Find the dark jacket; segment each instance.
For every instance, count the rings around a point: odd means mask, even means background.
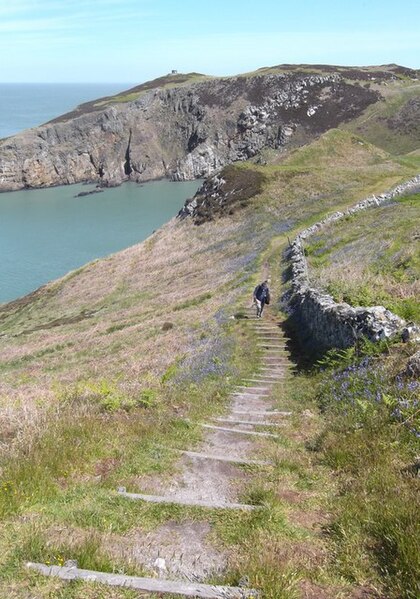
[[[258,300],[266,304],[270,304],[270,294],[268,286],[265,282],[257,286],[254,291],[254,297]]]

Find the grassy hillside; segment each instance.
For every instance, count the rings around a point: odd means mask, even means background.
[[[391,205],[348,218],[344,221],[329,227],[320,234],[312,238],[306,249],[308,254],[312,278],[315,284],[333,295],[337,301],[345,301],[353,305],[367,306],[380,304],[395,312],[408,321],[420,322],[420,194],[413,194],[400,199]]]
[[[418,149],[418,142],[420,134],[420,83],[418,79],[401,82],[389,82],[386,87],[380,86],[380,90],[383,100],[366,109],[363,115],[346,124],[342,128],[359,134],[372,143],[394,154],[405,154]],[[379,88],[376,84],[371,84],[371,89]]]
[[[111,105],[131,102],[136,100],[149,91],[156,89],[170,89],[176,87],[181,87],[193,83],[208,79],[211,77],[198,73],[190,73],[186,74],[169,74],[122,91],[112,96],[108,96],[81,104],[72,111],[49,121],[51,123],[63,122],[90,112],[94,112]]]
[[[178,470],[176,455],[167,448],[195,448],[204,433],[198,424],[204,417],[223,413],[228,391],[242,377],[252,373],[261,356],[253,334],[241,320],[229,318],[249,304],[253,286],[270,271],[274,298],[271,315],[278,318],[278,300],[283,289],[281,257],[289,236],[333,209],[348,206],[371,193],[383,191],[418,172],[418,156],[402,161],[346,131],[330,131],[316,142],[285,157],[271,153],[265,157],[266,165],[247,163],[232,168],[252,170],[264,174],[261,193],[236,206],[222,218],[196,226],[191,219],[172,221],[143,243],[75,271],[26,298],[0,307],[0,483],[0,588],[7,597],[126,598],[138,596],[129,590],[103,589],[87,583],[67,584],[26,572],[23,564],[28,560],[60,564],[72,557],[83,567],[143,574],[139,537],[162,532],[162,527],[197,522],[209,527],[212,547],[227,553],[227,569],[210,581],[235,584],[245,574],[265,598],[370,597],[414,598],[416,562],[415,479],[402,474],[416,456],[415,435],[392,416],[395,404],[378,403],[340,413],[334,400],[336,375],[366,357],[351,353],[327,358],[324,372],[301,372],[275,389],[274,398],[279,409],[292,409],[295,415],[282,427],[280,439],[261,442],[260,456],[274,460],[272,469],[246,469],[247,485],[242,499],[264,507],[261,511],[233,514],[188,508],[128,502],[114,494],[117,486],[143,490],[159,479],[164,486]],[[384,365],[384,395],[394,398],[393,376],[402,369],[412,348],[395,348],[390,356],[369,357],[372,378],[377,366]],[[397,205],[405,211],[395,215],[399,244],[409,235],[406,225],[417,206],[407,201]],[[389,513],[378,509],[386,482]],[[353,388],[365,388],[365,368]],[[372,245],[369,266],[377,261],[376,246]],[[371,230],[364,225],[358,248]],[[378,217],[387,223],[387,208]]]

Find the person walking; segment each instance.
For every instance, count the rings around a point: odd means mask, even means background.
[[[270,303],[270,293],[268,285],[271,280],[267,279],[260,284],[254,289],[253,296],[253,301],[256,307],[257,318],[261,318],[263,311],[265,305]]]

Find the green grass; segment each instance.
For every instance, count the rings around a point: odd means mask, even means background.
[[[409,355],[413,348],[393,346],[385,354],[362,358],[340,355],[318,378],[317,396],[325,416],[325,426],[314,447],[325,464],[337,473],[339,494],[332,505],[333,517],[328,529],[334,552],[338,572],[350,581],[376,580],[385,586],[386,597],[412,599],[418,596],[419,544],[420,523],[416,508],[416,498],[418,491],[418,480],[409,474],[409,467],[413,462],[420,446],[414,432],[420,427],[415,407],[416,390],[411,388],[409,380],[395,378],[404,365],[404,357]]]
[[[177,305],[172,309],[175,311],[184,310],[184,309],[192,307],[197,306],[210,299],[211,299],[212,295],[211,293],[206,293],[194,298],[190,299]]]
[[[351,121],[350,123],[342,124],[340,128],[351,131],[361,136],[373,144],[395,155],[399,155],[408,153],[418,149],[418,131],[416,130],[415,123],[405,132],[397,131],[389,126],[388,119],[392,118],[404,105],[408,101],[413,98],[418,98],[420,94],[420,87],[418,81],[414,82],[410,81],[403,85],[399,84],[391,84],[386,88],[380,87],[379,91],[384,96],[384,100],[373,105],[367,108],[362,115]]]
[[[394,205],[381,208],[375,208],[342,220],[327,227],[308,242],[305,247],[305,252],[308,257],[311,278],[340,302],[344,301],[354,306],[363,306],[382,305],[409,321],[420,322],[420,308],[418,284],[420,269],[418,230],[417,222],[420,216],[420,194],[400,197]],[[379,228],[381,235],[376,234]]]

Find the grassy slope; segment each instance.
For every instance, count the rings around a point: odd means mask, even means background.
[[[403,154],[418,150],[419,130],[419,115],[418,111],[408,116],[403,115],[397,128],[390,126],[390,121],[411,100],[420,99],[420,82],[416,80],[389,82],[386,87],[373,85],[372,89],[377,88],[385,99],[367,108],[361,116],[341,126],[344,130],[348,130],[362,136],[372,143],[396,155]]]
[[[189,73],[187,74],[170,74],[144,83],[114,95],[101,98],[81,104],[72,111],[53,119],[51,123],[66,121],[79,116],[83,114],[100,110],[109,105],[125,103],[134,101],[149,91],[156,89],[169,89],[175,87],[180,87],[208,79],[211,77],[198,73]]]
[[[129,592],[113,590],[94,591],[82,584],[71,587],[25,574],[21,566],[24,559],[56,561],[75,555],[84,566],[138,571],[138,566],[113,554],[109,545],[118,546],[130,531],[153,528],[164,521],[209,518],[203,511],[161,508],[121,502],[111,492],[118,484],[137,485],[155,473],[165,477],[174,468],[174,456],[158,448],[163,440],[170,446],[193,446],[201,434],[194,422],[221,409],[228,389],[239,376],[251,371],[256,358],[250,335],[224,317],[243,304],[261,272],[269,270],[278,275],[279,254],[293,231],[336,207],[349,205],[369,193],[382,191],[412,175],[416,169],[344,132],[331,131],[310,147],[262,167],[243,164],[240,168],[263,169],[267,179],[264,191],[239,213],[196,228],[188,221],[170,223],[142,244],[90,265],[44,288],[32,300],[5,306],[0,312],[2,455],[0,562],[5,568],[2,584],[9,596],[24,597],[28,589],[41,597],[131,597]],[[335,568],[330,546],[317,532],[334,491],[328,465],[314,464],[304,445],[324,424],[315,416],[303,428],[298,417],[285,430],[281,446],[267,447],[268,454],[276,457],[277,467],[269,473],[254,473],[248,499],[268,505],[261,518],[212,516],[218,542],[233,548],[228,581],[235,582],[241,573],[250,573],[252,584],[264,589],[266,598],[297,597],[306,592],[318,597],[350,596],[354,585],[381,583],[371,567],[354,572]],[[307,405],[301,402],[304,393],[314,415],[313,381],[305,389],[305,378],[299,385],[276,391],[280,407],[292,406],[298,415]],[[276,277],[273,290],[280,293],[280,277]]]
[[[420,322],[420,248],[419,233],[420,211],[420,194],[414,194],[401,199],[393,205],[356,215],[328,228],[311,240],[307,247],[311,271],[315,283],[333,295],[337,301],[345,301],[353,305],[367,306],[380,304],[397,313],[405,319]]]

